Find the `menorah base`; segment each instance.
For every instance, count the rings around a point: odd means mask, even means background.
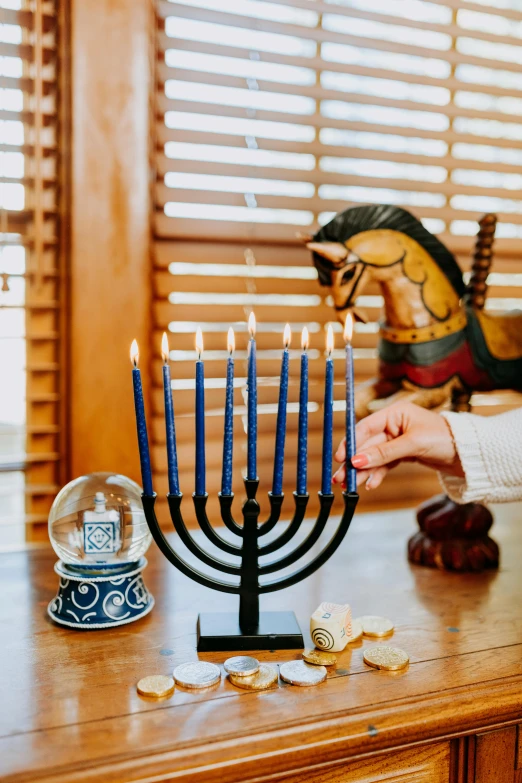
[[[304,640],[294,612],[287,612],[261,612],[259,616],[259,626],[252,632],[243,632],[239,625],[238,613],[203,613],[199,615],[197,629],[198,637],[197,650],[203,652],[290,649],[304,649]]]

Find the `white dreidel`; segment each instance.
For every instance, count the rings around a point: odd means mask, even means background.
[[[345,648],[352,634],[351,619],[351,609],[349,604],[337,604],[329,602],[322,602],[312,615],[310,622],[310,629],[312,640],[317,648],[331,652],[340,652]]]

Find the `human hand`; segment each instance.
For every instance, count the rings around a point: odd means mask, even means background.
[[[445,418],[436,413],[408,402],[397,402],[361,420],[356,426],[357,453],[352,459],[352,466],[357,469],[357,486],[365,482],[367,490],[375,489],[381,484],[388,471],[403,461],[414,461],[447,474],[463,477],[464,473],[454,444],[450,428]],[[346,443],[345,438],[339,446],[334,458],[339,463],[344,463],[346,457]],[[345,486],[346,478],[345,465],[343,464],[334,475],[334,482]]]

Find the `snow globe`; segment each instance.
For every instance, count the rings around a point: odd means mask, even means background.
[[[48,607],[48,615],[59,624],[78,629],[97,629],[117,626],[132,622],[150,613],[155,601],[144,584],[142,572],[147,564],[144,555],[150,545],[151,537],[143,510],[140,486],[125,476],[107,472],[99,472],[79,477],[63,487],[55,499],[49,515],[49,535],[51,543],[59,559],[55,566],[60,582],[57,594]]]

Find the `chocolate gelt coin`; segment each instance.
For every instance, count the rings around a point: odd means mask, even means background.
[[[232,684],[242,689],[254,691],[260,691],[268,689],[274,686],[278,680],[278,674],[275,668],[267,664],[261,663],[256,673],[246,676],[240,676],[229,673],[229,679]]]
[[[363,628],[360,620],[352,620],[352,631],[351,636],[347,639],[347,644],[353,643],[361,638],[363,634]]]
[[[308,648],[303,651],[302,657],[305,662],[315,665],[327,666],[334,665],[337,661],[337,657],[335,654],[326,652],[315,648]]]
[[[156,698],[161,698],[171,695],[174,691],[175,684],[174,680],[171,676],[161,675],[152,675],[142,678],[137,684],[137,690],[140,695]]]
[[[317,685],[325,681],[327,676],[327,669],[322,665],[312,665],[302,660],[295,660],[284,663],[280,667],[280,672],[281,678],[286,682],[298,686],[308,686]]]
[[[186,688],[197,689],[209,687],[219,682],[221,678],[221,672],[218,666],[212,663],[200,661],[190,662],[178,666],[174,669],[173,676],[177,684]]]
[[[224,668],[227,673],[239,677],[253,675],[259,670],[260,665],[258,660],[250,656],[235,656],[226,660],[224,664]]]
[[[366,636],[379,638],[387,636],[393,633],[394,627],[393,623],[388,619],[384,617],[367,615],[356,619],[361,623],[363,630],[363,634]]]
[[[402,669],[408,666],[409,660],[408,654],[400,648],[393,647],[386,645],[377,645],[363,650],[363,659],[366,664],[374,668],[389,671],[394,671]]]

